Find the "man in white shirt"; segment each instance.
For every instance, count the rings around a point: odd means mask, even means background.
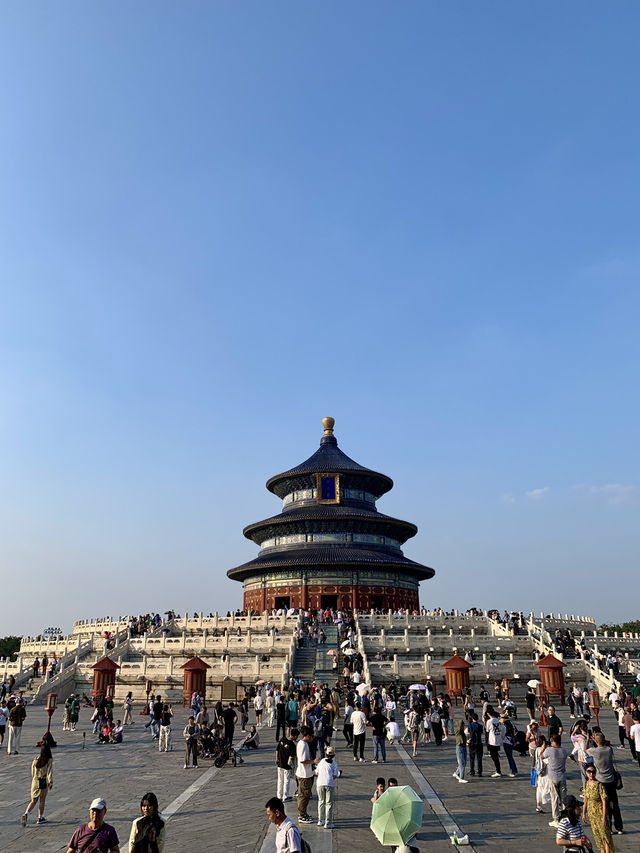
[[[391,744],[397,741],[399,742],[401,737],[400,729],[398,724],[393,717],[392,717],[386,725],[387,733],[387,738]]]
[[[361,678],[360,674],[357,670],[353,672],[353,674],[352,678],[353,684],[357,686],[361,682]]]
[[[276,853],[301,853],[302,848],[300,834],[298,829],[290,818],[286,816],[283,802],[275,796],[266,803],[266,812],[269,819],[276,827],[276,845],[275,849]]]
[[[359,753],[359,761],[364,762],[364,748],[365,744],[367,720],[365,715],[362,711],[359,702],[351,716],[350,722],[353,727],[353,756],[354,760],[358,760],[358,751]]]
[[[260,728],[262,725],[262,717],[264,705],[264,699],[262,695],[261,691],[258,691],[254,699],[254,709],[256,717],[256,725]]]
[[[629,735],[630,740],[634,741],[638,763],[640,766],[640,723],[637,722],[630,726]]]
[[[309,726],[304,726],[300,729],[302,737],[296,748],[297,763],[296,776],[298,780],[298,802],[299,822],[304,823],[312,823],[313,821],[307,810],[311,798],[314,776],[314,765],[318,763],[321,759],[311,759],[309,744],[313,741],[313,731]]]
[[[500,721],[496,712],[492,710],[488,714],[488,718],[485,726],[488,736],[488,749],[496,770],[492,775],[494,777],[501,777],[501,770],[499,756],[499,751],[504,742],[504,737],[506,732],[506,728]]]

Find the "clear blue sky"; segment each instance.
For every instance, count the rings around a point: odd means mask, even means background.
[[[340,447],[360,462],[393,476],[396,486],[378,507],[420,526],[404,553],[438,570],[420,593],[427,606],[492,606],[591,614],[600,620],[636,618],[640,496],[638,370],[640,174],[637,38],[640,16],[637,4],[555,3],[203,2],[5,4],[0,39],[0,436],[0,568],[4,598],[0,634],[37,632],[48,624],[69,628],[74,618],[156,609],[223,610],[241,603],[241,589],[225,572],[258,552],[241,534],[244,525],[279,511],[279,502],[264,489],[266,478],[305,459],[318,446],[323,415],[334,415]]]

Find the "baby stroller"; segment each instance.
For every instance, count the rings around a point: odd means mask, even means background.
[[[224,743],[219,746],[217,751],[213,757],[215,767],[218,768],[223,767],[228,761],[232,761],[234,768],[239,763],[244,763],[243,759],[237,755],[236,751],[230,744]]]

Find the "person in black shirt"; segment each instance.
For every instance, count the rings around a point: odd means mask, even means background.
[[[222,717],[223,716],[225,731],[225,737],[231,746],[232,744],[234,735],[235,725],[238,721],[238,719],[234,703],[230,701],[228,708],[224,710]]]
[[[298,729],[294,728],[278,742],[276,749],[277,783],[277,794],[278,798],[285,802],[290,798],[290,785],[293,768],[292,762],[296,760],[296,743],[299,733]]]
[[[551,736],[557,735],[559,739],[563,732],[563,728],[561,720],[556,715],[554,706],[549,706],[547,710],[548,739],[551,740]]]
[[[536,698],[536,694],[534,688],[528,687],[525,699],[526,703],[527,710],[529,717],[530,721],[534,721],[536,718],[535,712]]]
[[[152,739],[159,739],[161,720],[163,709],[163,705],[160,694],[155,699],[152,713],[153,715],[151,728],[152,730]]]
[[[276,742],[279,742],[281,734],[284,737],[286,730],[286,715],[287,707],[285,701],[284,696],[280,695],[279,699],[276,705]]]
[[[373,728],[373,734],[375,753],[372,763],[378,763],[379,753],[381,750],[383,763],[386,763],[386,725],[389,719],[376,707],[375,711],[370,715],[368,723]]]

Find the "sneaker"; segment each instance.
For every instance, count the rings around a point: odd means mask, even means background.
[[[324,826],[323,825],[323,822],[320,820],[317,821],[317,826],[320,827]]]
[[[184,769],[188,769],[189,767],[189,765],[185,763],[184,768]]]
[[[463,778],[459,778],[458,776],[458,779],[459,783],[467,784],[468,782],[468,780]]]
[[[334,824],[325,824],[324,827],[325,829],[332,830],[334,829]]]
[[[502,776],[502,774],[498,772],[493,772],[495,773],[491,774],[492,778],[497,778]]]
[[[27,823],[28,816],[25,812],[21,817],[21,825],[23,828],[26,827]]]
[[[560,825],[559,824],[557,821],[553,820],[548,823],[548,825],[551,827],[556,828]]]
[[[535,811],[538,813],[543,814],[545,813],[543,809],[540,807],[536,807]]]
[[[47,822],[47,819],[43,816],[39,816],[37,820],[37,824],[41,824]]]
[[[624,834],[624,830],[620,829],[621,830],[615,830],[616,834],[620,835]]]
[[[459,778],[457,772],[454,772],[452,775],[452,777],[457,779]]]
[[[616,748],[619,750],[624,750],[625,748],[625,746],[621,745]]]
[[[299,818],[299,822],[308,824],[313,823],[313,819],[308,815],[304,815]]]
[[[509,776],[511,778],[515,778],[517,777],[517,773],[510,773]]]
[[[353,756],[353,760],[356,761],[358,760],[356,756]]]
[[[359,762],[364,762],[364,758],[361,757],[357,760],[359,760]]]
[[[378,762],[378,760],[376,759],[374,759],[370,762],[373,764],[377,764]]]

